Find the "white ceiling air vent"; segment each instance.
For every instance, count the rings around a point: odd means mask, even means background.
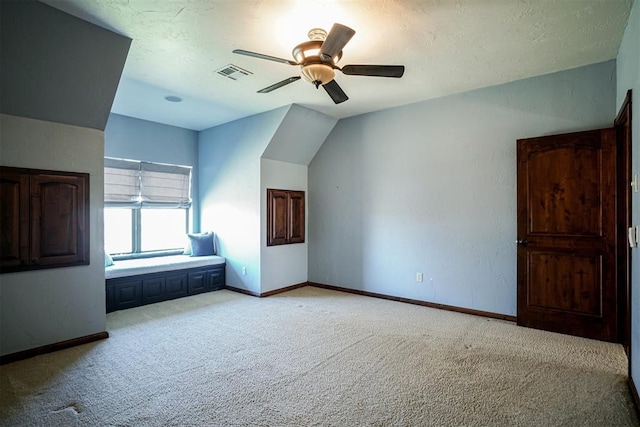
[[[241,78],[252,75],[253,73],[249,71],[232,64],[229,64],[224,67],[218,70],[217,69],[217,73],[221,75],[229,78],[233,80],[238,80]]]

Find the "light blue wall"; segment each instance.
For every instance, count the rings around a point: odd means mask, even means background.
[[[510,315],[516,315],[516,139],[611,126],[615,115],[615,61],[589,66],[364,115],[339,121],[309,166],[309,280],[355,289]],[[424,273],[424,283],[416,282],[416,272]]]
[[[217,233],[219,254],[227,258],[226,277],[227,285],[257,293],[261,292],[261,281],[260,264],[261,220],[260,163],[263,153],[290,108],[283,107],[278,109],[225,124],[199,132],[199,169],[201,216],[201,225],[203,230],[211,230]],[[246,268],[247,274],[242,276],[242,268]]]
[[[633,90],[632,107],[632,137],[633,141],[632,154],[632,170],[634,174],[640,174],[640,2],[636,1],[633,7],[617,57],[617,110],[621,106],[629,89]],[[632,252],[632,309],[631,370],[636,387],[640,385],[640,335],[640,252],[635,248]],[[632,201],[632,224],[640,226],[640,193],[634,193]]]
[[[105,130],[105,156],[109,157],[124,158],[154,162],[184,165],[193,167],[192,180],[192,196],[193,200],[192,217],[192,229],[199,232],[198,173],[198,132],[196,131],[110,113]]]

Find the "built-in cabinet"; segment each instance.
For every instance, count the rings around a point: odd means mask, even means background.
[[[298,243],[304,243],[305,239],[305,191],[298,191],[274,189],[267,189],[267,246],[271,246]]]
[[[1,166],[0,174],[0,273],[89,264],[89,234],[89,175],[85,173],[47,171]]]
[[[139,275],[106,280],[106,311],[110,312],[159,302],[191,295],[223,289],[225,282],[225,264],[211,266]]]

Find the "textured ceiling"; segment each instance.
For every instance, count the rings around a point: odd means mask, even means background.
[[[633,0],[246,0],[42,0],[47,4],[127,36],[133,40],[112,111],[120,114],[198,130],[294,103],[340,118],[609,60],[616,57]],[[336,80],[351,99],[336,106],[323,90],[301,80],[267,94],[257,94],[258,90],[299,73],[298,67],[233,54],[232,50],[238,48],[290,59],[293,46],[307,40],[307,30],[316,27],[329,29],[335,21],[356,29],[356,34],[343,50],[343,57],[339,64],[402,64],[407,67],[402,79],[336,75]],[[215,72],[230,63],[251,71],[253,75],[235,81],[221,76]],[[171,103],[164,100],[167,95],[180,96],[184,102]]]

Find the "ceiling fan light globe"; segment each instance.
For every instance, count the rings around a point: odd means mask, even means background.
[[[318,82],[323,85],[333,80],[335,76],[333,68],[325,64],[308,64],[310,65],[303,66],[301,72],[302,77],[307,81],[314,84],[318,87]]]

